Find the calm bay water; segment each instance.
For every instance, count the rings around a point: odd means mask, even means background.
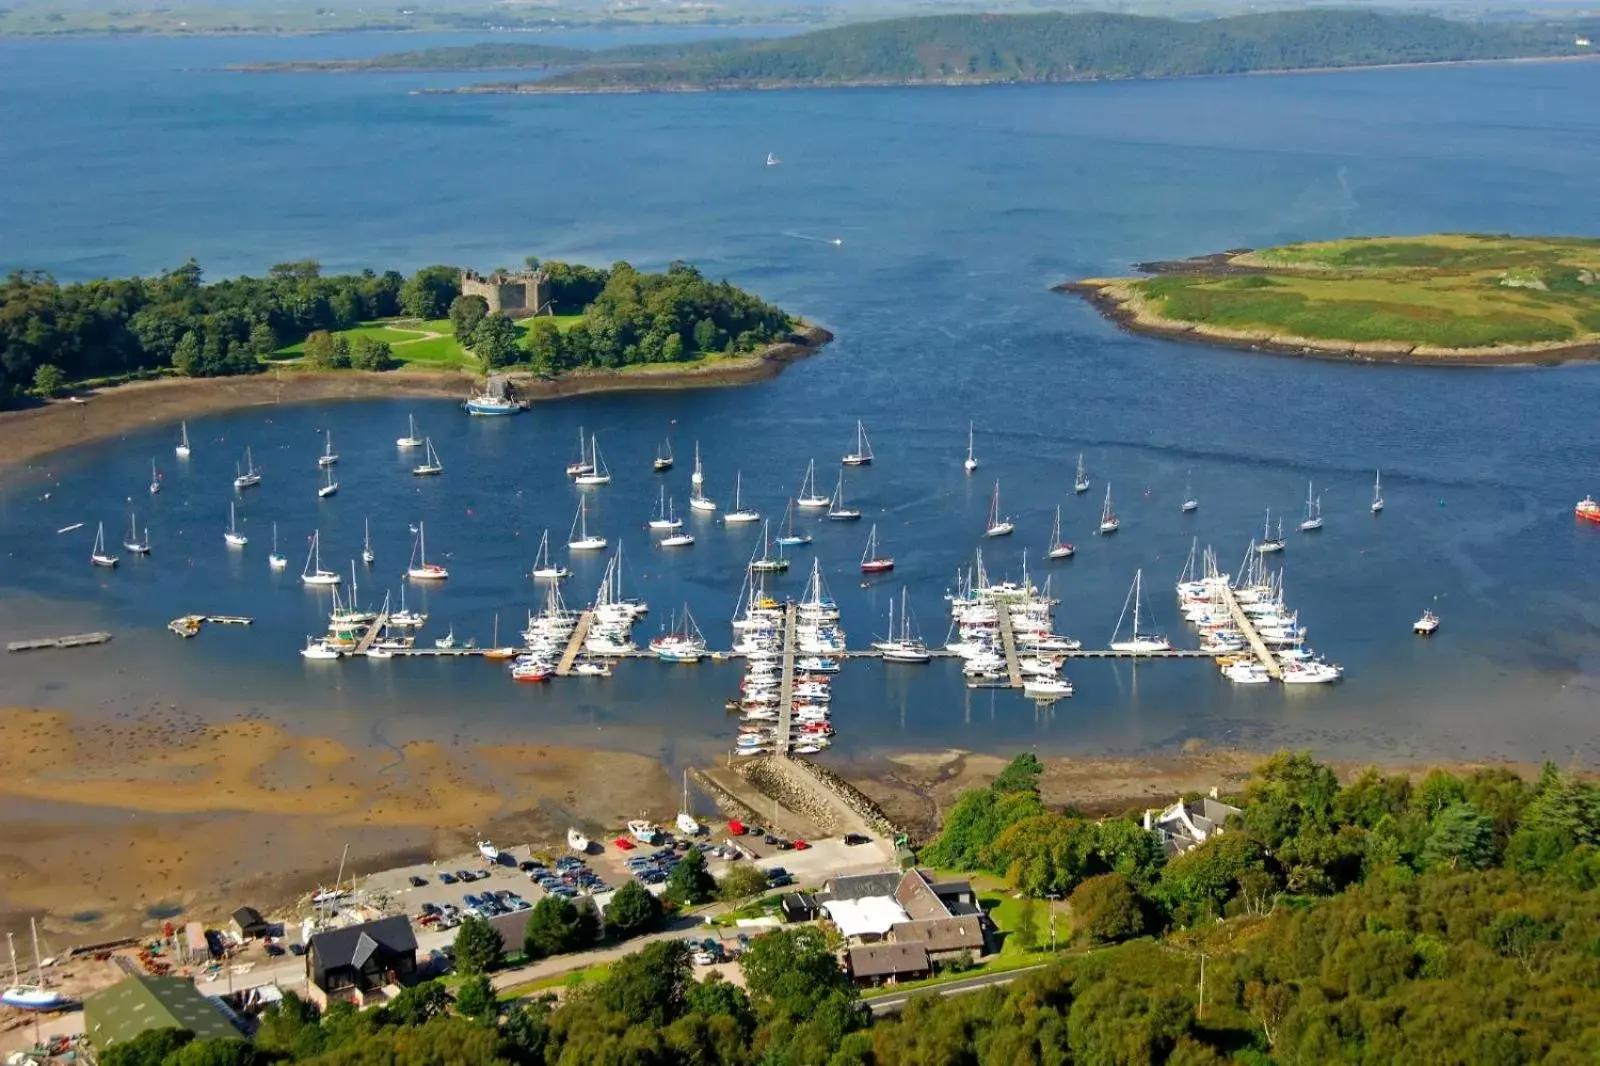
[[[1233,689],[1201,664],[1077,664],[1078,696],[1043,713],[1012,693],[966,693],[954,667],[851,666],[836,690],[841,752],[937,747],[1147,750],[1195,736],[1249,745],[1310,744],[1331,755],[1596,758],[1595,530],[1575,528],[1569,508],[1596,484],[1585,427],[1600,381],[1591,367],[1454,372],[1343,366],[1192,348],[1122,334],[1048,285],[1153,258],[1349,233],[1469,230],[1596,233],[1599,66],[1555,64],[1060,87],[537,99],[408,95],[440,77],[251,77],[220,72],[229,61],[390,50],[395,40],[354,39],[0,43],[0,261],[73,278],[161,269],[194,254],[214,277],[310,256],[332,269],[515,264],[525,254],[656,267],[680,256],[835,329],[838,343],[775,381],[747,389],[570,400],[512,420],[471,420],[448,403],[362,402],[240,412],[190,423],[196,456],[180,467],[172,427],[80,448],[0,481],[0,628],[8,638],[97,623],[119,633],[105,649],[7,660],[0,701],[100,709],[174,702],[220,716],[256,708],[309,728],[395,741],[415,736],[567,740],[698,755],[725,747],[731,730],[720,709],[737,670],[627,663],[610,682],[573,681],[530,692],[481,662],[302,663],[294,650],[325,621],[326,601],[297,582],[307,536],[320,527],[326,563],[347,568],[370,517],[379,563],[360,579],[364,597],[398,588],[415,520],[453,571],[448,587],[407,593],[458,635],[515,631],[539,594],[525,576],[542,528],[564,543],[578,497],[562,475],[580,426],[597,432],[616,481],[592,494],[594,524],[628,551],[627,585],[653,604],[642,638],[685,602],[720,646],[755,532],[701,522],[697,546],[673,557],[653,548],[642,527],[657,497],[648,459],[670,432],[681,463],[664,481],[683,509],[693,441],[703,445],[710,494],[725,500],[742,469],[746,499],[777,518],[812,455],[826,491],[862,417],[879,459],[846,483],[867,523],[820,527],[779,590],[798,592],[809,553],[820,557],[855,645],[880,632],[902,584],[925,636],[944,635],[943,591],[977,545],[995,478],[1018,535],[983,545],[992,573],[1051,574],[1064,629],[1093,646],[1107,642],[1135,570],[1143,567],[1156,625],[1185,638],[1169,589],[1194,536],[1234,567],[1269,506],[1292,526],[1313,480],[1329,521],[1320,537],[1290,536],[1286,587],[1318,649],[1348,668],[1334,690]],[[84,559],[97,520],[120,540],[132,505],[150,528],[156,554],[98,573]],[[249,444],[267,475],[238,505],[251,544],[240,554],[222,547],[234,463]],[[412,410],[445,457],[446,477],[420,484],[393,445]],[[256,626],[179,643],[161,626],[189,610],[252,614]],[[893,577],[862,588],[855,563],[872,520],[899,563]],[[338,497],[318,503],[314,460],[328,427],[342,456]],[[1053,566],[1040,559],[1057,503],[1079,557]],[[1125,523],[1117,538],[1091,537],[1106,479]],[[1435,599],[1446,626],[1432,643],[1413,640],[1409,622]],[[588,559],[566,590],[586,602],[604,564]],[[1071,466],[1083,451],[1097,486],[1085,497],[1070,494]],[[264,563],[274,520],[291,570],[274,576]],[[961,474],[967,420],[977,423],[980,473]],[[1377,520],[1365,508],[1379,466],[1390,506]],[[1203,506],[1186,518],[1177,509],[1188,478]],[[160,496],[145,493],[152,456],[166,476]]]

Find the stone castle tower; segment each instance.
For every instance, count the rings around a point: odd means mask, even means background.
[[[462,295],[478,295],[486,301],[490,313],[500,312],[512,318],[520,318],[547,312],[551,296],[547,277],[542,270],[507,273],[495,273],[485,278],[474,271],[464,270],[460,276]]]

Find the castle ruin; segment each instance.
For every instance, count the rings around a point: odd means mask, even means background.
[[[462,295],[474,295],[482,297],[486,302],[490,313],[502,313],[511,318],[520,318],[549,312],[551,297],[547,275],[541,270],[493,274],[485,278],[474,271],[463,270],[460,279]]]

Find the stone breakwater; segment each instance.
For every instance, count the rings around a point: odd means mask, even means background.
[[[700,770],[691,769],[688,774],[698,787],[707,793],[722,814],[729,819],[739,820],[752,825],[761,824],[760,815],[751,807]]]
[[[893,839],[900,831],[873,801],[833,772],[801,758],[783,759],[759,756],[740,764],[739,773],[764,795],[806,818],[826,834],[833,835],[850,832],[866,832]]]
[[[843,778],[829,769],[805,759],[792,759],[791,765],[811,775],[824,787],[830,790],[839,802],[843,803],[879,834],[891,840],[905,831],[889,819],[885,812],[869,797]]]

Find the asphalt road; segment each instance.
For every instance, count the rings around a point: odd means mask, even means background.
[[[932,993],[942,997],[964,994],[990,987],[1009,984],[1019,978],[1045,968],[1051,963],[1042,963],[1037,965],[991,974],[986,974],[898,994],[891,994],[864,1000],[874,1017],[899,1012],[913,996]]]

